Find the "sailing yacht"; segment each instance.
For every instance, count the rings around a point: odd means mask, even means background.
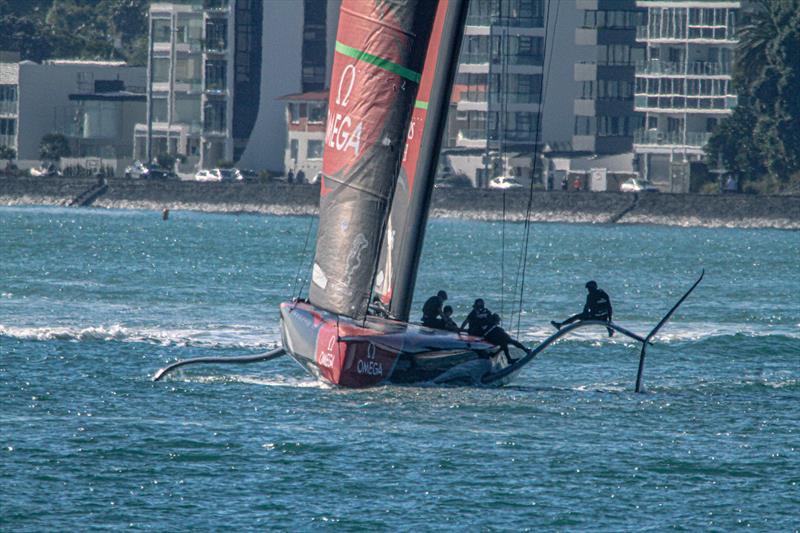
[[[308,297],[280,304],[282,347],[260,355],[222,358],[208,357],[177,361],[156,373],[154,381],[180,366],[198,363],[239,364],[270,360],[288,354],[313,375],[332,384],[345,387],[366,387],[389,383],[445,383],[495,386],[507,383],[540,352],[575,329],[588,326],[611,328],[642,344],[636,390],[641,391],[645,352],[653,337],[697,285],[703,275],[645,338],[615,324],[592,320],[573,323],[547,338],[511,365],[497,347],[482,338],[425,327],[408,321],[453,81],[469,0],[342,0],[335,48],[320,187],[319,225]]]

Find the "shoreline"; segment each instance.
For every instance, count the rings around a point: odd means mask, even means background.
[[[715,195],[648,193],[534,191],[531,195],[531,222],[610,224],[649,224],[687,227],[800,229],[800,196]],[[109,209],[184,210],[219,213],[242,213],[304,216],[317,214],[319,190],[315,185],[290,185],[281,182],[257,181],[226,183],[202,183],[187,181],[158,181],[109,179],[107,188],[87,203],[92,207]],[[511,222],[524,222],[529,198],[529,190],[512,191],[449,188],[435,190],[431,205],[430,217],[493,221],[505,219]],[[92,179],[45,178],[0,178],[0,206],[65,206],[96,188],[98,182]]]

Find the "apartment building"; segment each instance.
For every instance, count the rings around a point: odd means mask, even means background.
[[[689,192],[692,174],[704,172],[704,148],[718,122],[731,114],[737,103],[737,97],[731,81],[731,72],[736,44],[737,18],[742,2],[727,0],[636,0],[637,6],[647,11],[645,21],[637,30],[637,41],[645,45],[645,58],[636,66],[635,110],[644,116],[643,128],[635,133],[634,147],[639,163],[640,173],[666,190],[673,192]]]
[[[322,160],[326,131],[326,122],[328,98],[328,90],[288,95],[282,98],[286,105],[286,122],[288,133],[288,145],[285,153],[284,168],[292,171],[296,176],[301,170],[309,181],[322,170]]]
[[[152,3],[149,11],[150,33],[147,121],[136,125],[134,132],[135,155],[141,160],[152,160],[162,153],[176,156],[180,159],[179,171],[191,173],[200,168],[214,167],[221,161],[237,160],[246,146],[258,112],[261,78],[262,28],[263,4],[262,0],[185,0]]]
[[[30,61],[19,61],[19,56],[3,53],[0,57],[0,144],[15,150],[20,167],[29,167],[39,163],[41,138],[46,134],[61,133],[67,136],[76,155],[120,159],[130,159],[130,130],[125,131],[125,123],[130,127],[135,118],[144,116],[142,102],[146,80],[146,73],[144,67],[130,67],[126,63],[116,61],[53,60],[37,63]]]
[[[457,96],[455,104],[455,120],[451,120],[455,146],[448,147],[448,157],[479,186],[485,186],[491,177],[510,174],[530,179],[533,156],[537,143],[545,46],[544,13],[546,0],[471,0],[462,45],[454,91]],[[459,158],[470,162],[475,168],[467,171],[457,162]]]
[[[636,0],[576,0],[578,9],[582,10],[582,20],[579,27],[575,29],[575,43],[588,51],[589,59],[575,64],[574,73],[576,82],[580,84],[579,95],[574,102],[575,119],[572,146],[574,151],[605,155],[632,151],[634,132],[643,126],[643,117],[634,110],[635,65],[644,59],[644,45],[636,41],[636,31],[644,12],[636,7]]]

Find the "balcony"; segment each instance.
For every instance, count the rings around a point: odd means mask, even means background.
[[[664,75],[687,76],[730,76],[732,69],[732,62],[718,62],[694,61],[689,63],[664,61],[656,59],[650,59],[652,60],[636,62],[636,75]]]
[[[670,131],[662,131],[654,129],[642,129],[634,132],[634,144],[645,145],[687,147],[702,148],[706,146],[712,134],[711,132],[690,132]]]
[[[683,26],[663,28],[650,28],[645,25],[636,27],[636,40],[640,42],[655,42],[659,41],[664,42],[717,42],[730,44],[734,44],[739,41],[735,36],[735,30],[726,26],[715,26],[689,27]]]
[[[466,26],[498,26],[513,27],[536,28],[542,28],[544,24],[544,17],[504,17],[497,15],[468,15],[466,22]]]
[[[16,135],[0,135],[0,146],[12,147],[16,147]]]
[[[634,109],[639,112],[646,111],[678,112],[697,113],[720,113],[729,114],[736,107],[738,98],[736,95],[657,95],[635,94]]]
[[[6,100],[4,101],[0,101],[0,115],[17,115],[17,101],[12,101]]]

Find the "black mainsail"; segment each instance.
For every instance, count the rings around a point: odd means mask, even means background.
[[[318,308],[348,317],[360,318],[366,315],[384,227],[402,153],[403,138],[416,94],[437,4],[436,0],[344,0],[341,7],[331,82],[320,196],[319,227],[308,300]]]

